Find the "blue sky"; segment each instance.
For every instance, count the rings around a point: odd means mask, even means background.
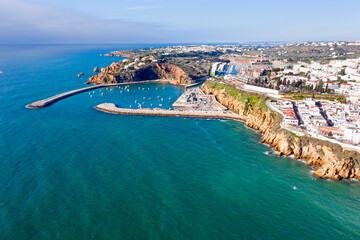
[[[180,1],[170,0],[64,0],[0,0],[0,43],[198,43],[202,42],[213,43],[260,41],[312,41],[335,40],[360,40],[360,0],[300,0],[275,0],[271,1],[259,0],[246,1],[240,0],[184,0]]]

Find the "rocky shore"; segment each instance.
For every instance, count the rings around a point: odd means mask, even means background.
[[[210,81],[206,81],[201,88],[206,94],[213,94],[221,104],[242,116],[248,116],[245,124],[263,134],[262,138],[262,142],[268,144],[276,150],[278,156],[287,156],[294,155],[295,158],[305,160],[307,164],[314,167],[313,175],[320,178],[335,180],[335,181],[352,178],[360,180],[360,154],[356,152],[343,150],[341,146],[337,144],[305,136],[300,137],[280,127],[282,116],[272,111],[265,106],[266,97],[241,91],[230,85],[217,83]]]
[[[124,66],[122,62],[115,62],[106,68],[102,68],[100,73],[89,78],[86,84],[93,84],[91,83],[100,84],[113,84],[127,82],[134,82],[147,80],[170,79],[174,80],[175,84],[181,85],[182,84],[188,84],[191,79],[182,69],[174,65],[170,64],[153,63],[136,70],[123,70]]]

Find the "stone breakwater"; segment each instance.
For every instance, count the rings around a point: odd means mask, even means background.
[[[81,93],[95,89],[100,88],[107,87],[111,87],[123,85],[139,84],[143,83],[156,82],[172,84],[177,84],[172,80],[163,79],[160,79],[156,80],[149,80],[134,82],[128,82],[112,84],[99,84],[92,86],[79,89],[73,90],[56,95],[45,99],[34,102],[30,104],[26,105],[26,108],[34,109],[43,108],[48,106],[62,99]],[[188,86],[186,84],[182,86]]]
[[[95,109],[105,112],[114,114],[131,115],[137,115],[160,116],[184,117],[216,118],[223,119],[230,119],[244,121],[244,123],[247,119],[247,117],[238,115],[231,112],[211,111],[185,111],[177,110],[157,109],[159,108],[151,109],[148,108],[144,109],[136,109],[118,108],[115,104],[111,103],[104,103],[96,106]]]
[[[200,88],[207,94],[213,94],[222,105],[242,116],[247,116],[245,124],[263,134],[261,142],[268,144],[276,150],[278,156],[284,155],[287,156],[294,155],[295,158],[305,160],[307,164],[314,167],[313,175],[320,178],[335,180],[354,178],[360,180],[360,169],[359,165],[360,159],[360,154],[353,151],[345,151],[340,145],[333,143],[305,136],[299,137],[280,127],[282,118],[280,114],[274,112],[267,108],[249,106],[249,99],[231,96],[227,91],[226,88],[214,87],[212,83],[207,82]]]
[[[50,105],[57,101],[77,94],[95,89],[105,87],[110,85],[102,84],[101,84],[99,85],[94,86],[78,89],[74,90],[59,94],[42,100],[37,101],[27,105],[27,106],[25,107],[34,109],[38,108],[42,108]]]

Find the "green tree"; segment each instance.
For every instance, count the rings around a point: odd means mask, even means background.
[[[271,73],[271,71],[268,71],[267,74],[268,79],[270,79]]]

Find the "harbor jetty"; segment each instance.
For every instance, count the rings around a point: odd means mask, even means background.
[[[124,85],[128,85],[145,83],[154,82],[165,83],[174,84],[174,82],[170,80],[164,79],[161,79],[157,80],[149,80],[133,82],[128,82],[112,84],[100,84],[92,86],[74,90],[62,93],[45,99],[34,102],[30,104],[26,105],[26,107],[32,109],[43,108],[48,106],[62,99],[81,93],[95,89],[100,88],[106,87],[110,87]],[[183,85],[186,86],[188,85]]]
[[[106,84],[99,84],[101,85],[97,85],[83,88],[70,91],[53,96],[42,100],[37,101],[27,105],[27,106],[25,107],[34,109],[38,108],[42,108],[50,105],[57,101],[77,94],[95,89],[104,87],[109,86]]]
[[[111,103],[104,103],[96,106],[95,109],[105,112],[114,114],[131,115],[136,115],[159,116],[183,117],[215,118],[220,119],[230,119],[235,120],[246,121],[246,116],[241,116],[232,112],[228,111],[209,111],[183,110],[179,110],[175,109],[171,110],[155,108],[154,109],[146,108],[140,109],[118,108],[115,104]]]

